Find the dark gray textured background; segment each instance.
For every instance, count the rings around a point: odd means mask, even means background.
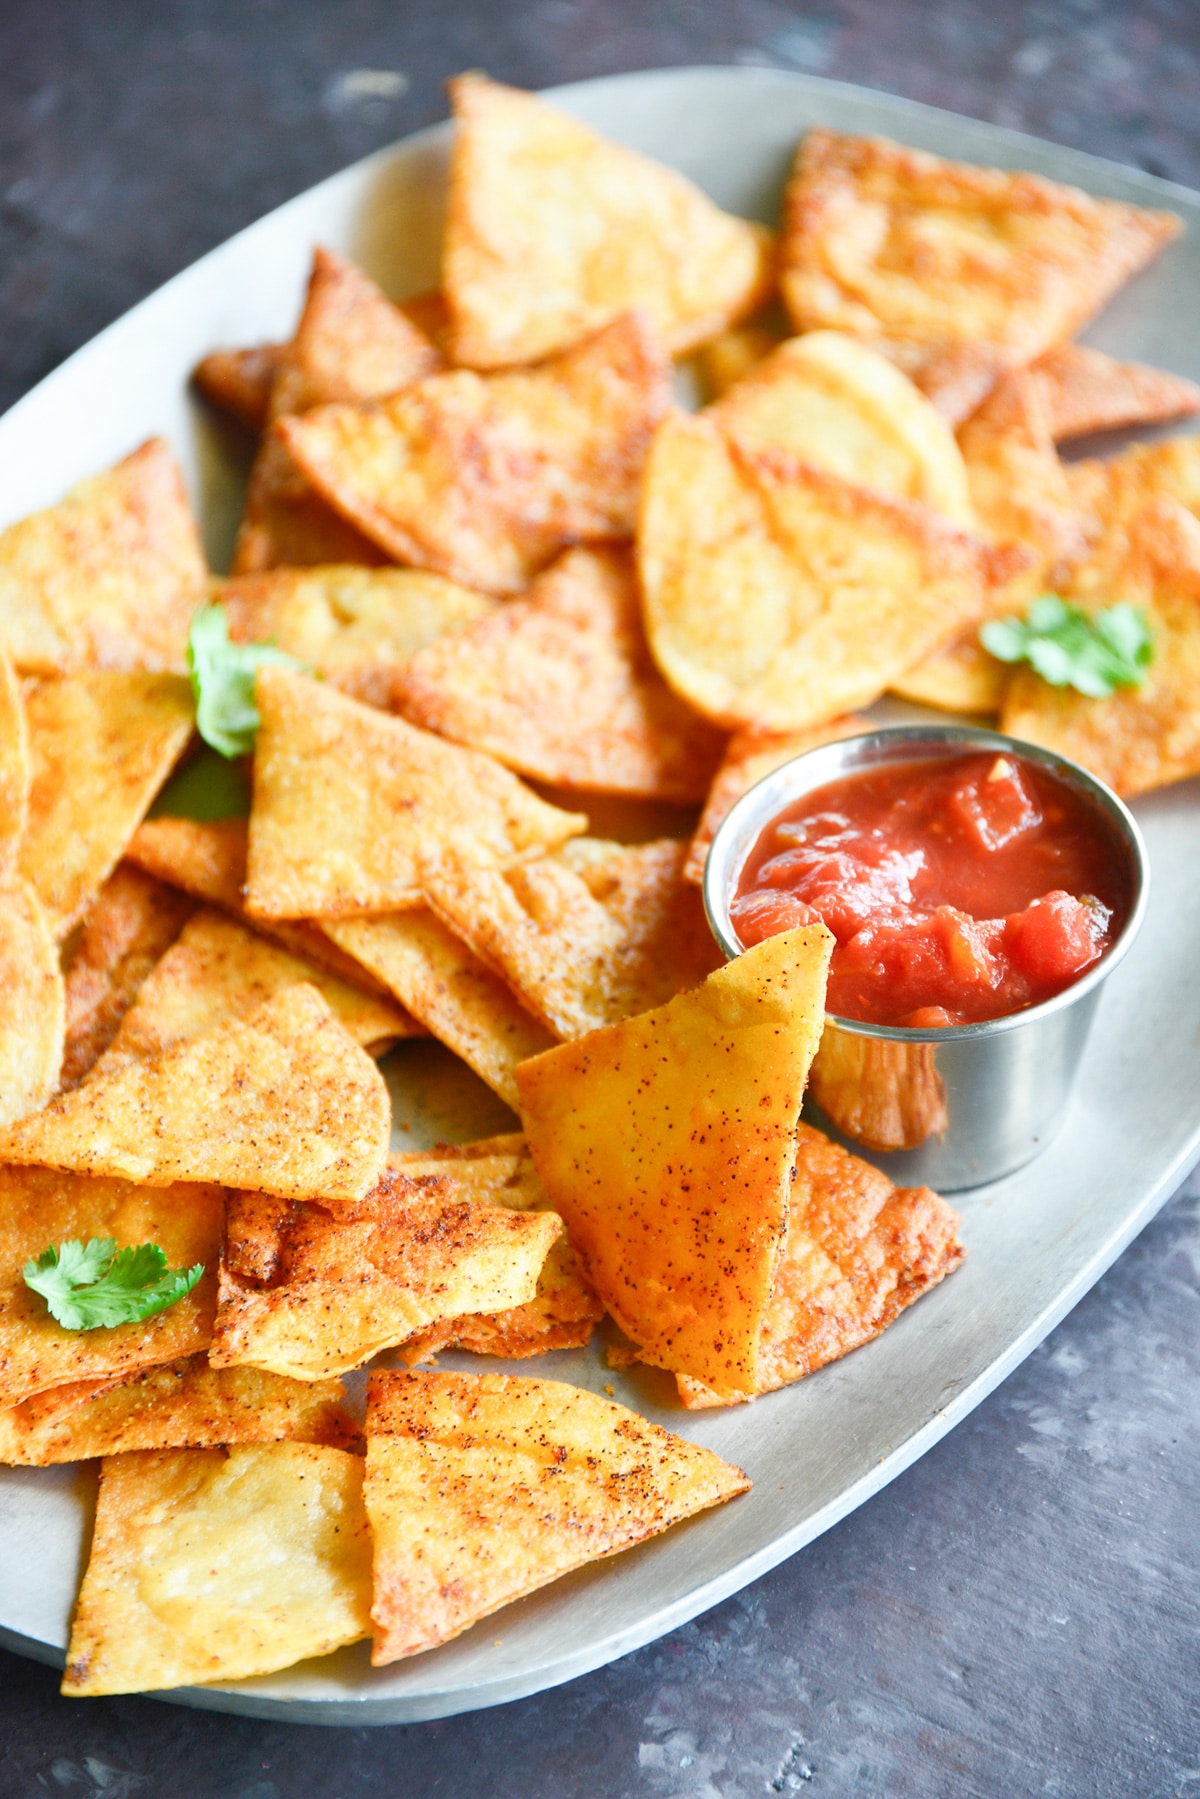
[[[1200,1182],[1196,1176],[1030,1361],[951,1436],[877,1498],[774,1574],[662,1642],[560,1690],[495,1711],[415,1727],[318,1731],[205,1715],[145,1699],[63,1702],[51,1671],[0,1652],[0,1797],[338,1799],[350,1794],[488,1799],[752,1799],[773,1794],[1157,1799],[1200,1792],[1197,1620]],[[159,282],[274,205],[368,151],[444,115],[443,78],[467,66],[528,87],[648,66],[703,62],[769,64],[853,80],[1046,136],[1200,187],[1200,6],[1193,0],[980,5],[979,0],[833,0],[811,6],[760,0],[124,0],[5,0],[0,9],[0,408]]]

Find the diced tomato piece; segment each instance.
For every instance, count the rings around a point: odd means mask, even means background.
[[[1078,974],[1099,956],[1107,916],[1098,920],[1094,910],[1064,891],[1054,891],[1032,902],[1028,908],[1006,921],[1005,942],[1011,960],[1035,983],[1046,986],[1063,984]]]

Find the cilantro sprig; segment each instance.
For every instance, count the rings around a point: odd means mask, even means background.
[[[1004,663],[1027,661],[1044,681],[1056,687],[1070,686],[1090,698],[1109,698],[1117,689],[1144,686],[1154,653],[1153,637],[1143,613],[1125,602],[1090,614],[1049,593],[1033,601],[1024,620],[1015,617],[993,620],[981,626],[980,641],[988,652]]]
[[[43,1297],[53,1318],[66,1329],[80,1331],[145,1320],[178,1301],[193,1289],[205,1271],[201,1263],[187,1269],[169,1270],[165,1253],[157,1244],[147,1243],[118,1250],[114,1239],[90,1239],[86,1244],[74,1239],[48,1248],[23,1266],[24,1283]]]
[[[252,752],[260,718],[255,703],[255,677],[260,666],[277,666],[304,673],[305,664],[268,643],[238,644],[229,640],[227,619],[223,608],[215,603],[201,608],[192,617],[188,645],[188,664],[197,710],[197,727],[204,742],[229,759]]]

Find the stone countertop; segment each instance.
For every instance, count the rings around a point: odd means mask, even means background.
[[[338,1799],[354,1795],[554,1799],[751,1799],[770,1794],[1016,1796],[1160,1799],[1200,1783],[1196,1448],[1200,1415],[1200,1179],[1193,1178],[1019,1372],[908,1473],[791,1561],[685,1628],[587,1678],[499,1710],[393,1729],[314,1730],[229,1718],[141,1698],[64,1702],[51,1670],[0,1652],[0,1799],[63,1798]],[[66,355],[178,269],[281,201],[370,150],[445,115],[443,79],[468,66],[530,88],[642,67],[729,62],[798,69],[863,83],[1057,140],[1200,187],[1200,9],[1186,0],[1036,0],[984,9],[974,0],[661,0],[341,0],[102,0],[6,0],[0,23],[0,403],[7,406]]]

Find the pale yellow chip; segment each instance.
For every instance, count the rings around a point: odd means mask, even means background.
[[[421,859],[445,851],[456,851],[500,866],[554,846],[586,829],[587,818],[549,806],[489,756],[459,746],[361,704],[304,676],[276,669],[262,669],[255,690],[260,714],[248,854],[246,907],[251,917],[295,919],[388,911],[421,902]]]
[[[1056,442],[1099,432],[1164,422],[1200,411],[1200,386],[1178,375],[1144,364],[1120,361],[1098,350],[1070,342],[1056,345],[1030,364],[1027,372],[1037,386],[1050,433]],[[1007,376],[987,400],[988,415],[997,420],[1010,402],[1018,419],[1023,408],[1018,386]]]
[[[465,369],[434,376],[374,406],[332,406],[280,421],[276,429],[289,454],[325,498],[396,561],[431,569],[466,585],[498,596],[520,591],[564,546],[581,539],[622,539],[632,534],[646,450],[656,425],[670,404],[669,365],[640,315],[630,314],[538,368],[482,377]]]
[[[445,288],[451,311],[455,361],[480,369],[530,362],[565,348],[633,307],[645,307],[667,347],[675,354],[690,349],[762,304],[772,284],[772,236],[765,228],[724,213],[678,172],[599,135],[533,95],[469,74],[450,82],[456,126],[443,258]]]
[[[971,626],[952,641],[950,645],[928,657],[893,681],[891,691],[906,700],[951,712],[994,715],[1001,709],[1010,671],[984,650],[978,636],[978,626]],[[1022,589],[1014,598],[1012,611],[1022,611],[1032,596]]]
[[[203,1036],[183,1042],[155,1060],[96,1069],[82,1087],[56,1098],[47,1108],[0,1133],[0,1158],[158,1184],[179,1180],[214,1181],[290,1196],[356,1200],[370,1191],[383,1166],[390,1129],[390,1107],[384,1081],[368,1055],[351,1038],[313,987],[299,984],[282,991],[245,1018],[227,1018]]]
[[[345,1395],[339,1382],[301,1383],[251,1368],[212,1369],[204,1353],[141,1372],[114,1385],[86,1381],[49,1390],[0,1412],[0,1464],[42,1466],[149,1449],[195,1447],[237,1443],[295,1440],[345,1448],[356,1439],[355,1425],[341,1403]]]
[[[32,773],[28,728],[21,686],[10,658],[0,647],[0,880],[8,880],[15,870],[21,840],[27,824]]]
[[[648,1361],[701,1379],[723,1393],[753,1391],[758,1381],[761,1329],[787,1232],[790,1171],[806,1076],[823,1028],[825,985],[833,938],[817,924],[767,939],[666,1005],[550,1051],[517,1069],[522,1117],[537,1170],[603,1303]]]
[[[380,1666],[452,1638],[486,1615],[586,1563],[606,1557],[750,1488],[743,1471],[595,1393],[555,1382],[495,1374],[478,1376],[440,1373],[374,1374],[369,1383],[366,1500],[374,1538],[373,1661]]]
[[[340,1449],[298,1443],[275,1443],[204,1449],[171,1449],[104,1458],[91,1554],[74,1615],[62,1691],[76,1697],[151,1690],[261,1675],[357,1641],[368,1633],[371,1592],[371,1539],[362,1499],[363,1460]]]
[[[620,793],[687,803],[702,797],[720,752],[720,735],[670,691],[652,660],[646,643],[635,571],[628,551],[578,548],[568,551],[537,580],[527,595],[509,602],[452,636],[444,636],[414,657],[395,685],[396,707],[414,723],[489,754],[526,776],[575,790]]]
[[[675,416],[660,428],[648,463],[638,544],[648,637],[658,664],[674,689],[714,721],[778,732],[809,728],[874,699],[901,673],[990,609],[994,587],[1013,577],[1029,558],[1017,547],[995,547],[944,522],[926,509],[854,486],[780,451],[751,450],[726,439],[710,419]]]
[[[217,1317],[210,1357],[214,1366],[249,1364],[304,1381],[347,1372],[439,1320],[480,1311],[503,1311],[534,1299],[539,1271],[562,1226],[555,1214],[478,1204],[457,1195],[453,1182],[433,1175],[414,1180],[390,1168],[363,1202],[334,1208],[273,1200],[260,1193],[236,1193],[229,1202]]]
[[[792,334],[791,327],[779,307],[771,307],[766,314],[722,332],[698,348],[690,361],[697,374],[704,399],[708,402],[719,400],[732,386],[748,375],[782,342]]]
[[[26,517],[0,534],[0,643],[22,672],[46,673],[86,669],[183,669],[189,617],[203,599],[207,573],[197,530],[174,459],[163,440],[154,437],[110,470],[80,483],[56,506]]]
[[[44,909],[32,887],[21,881],[0,882],[0,1126],[34,1112],[46,1102],[59,1086],[65,1039],[65,993],[58,953]]]
[[[256,433],[265,426],[268,416],[271,388],[286,346],[278,343],[266,343],[249,347],[212,351],[197,364],[192,377],[196,386],[210,403]]]
[[[143,1368],[169,1362],[204,1350],[211,1340],[225,1200],[220,1187],[182,1184],[160,1189],[117,1179],[95,1179],[45,1168],[4,1167],[0,1169],[0,1406],[13,1406],[42,1391],[71,1383],[121,1380]],[[144,1321],[82,1331],[67,1330],[53,1319],[43,1298],[24,1284],[21,1271],[28,1261],[67,1241],[87,1241],[112,1239],[119,1248],[158,1243],[173,1270],[202,1264],[206,1271],[199,1284],[179,1301]]]
[[[39,894],[55,936],[60,939],[79,921],[114,868],[192,733],[194,716],[190,687],[185,679],[170,674],[101,672],[47,679],[34,685],[26,696],[32,763],[32,784],[28,824],[20,847],[19,870]]]

